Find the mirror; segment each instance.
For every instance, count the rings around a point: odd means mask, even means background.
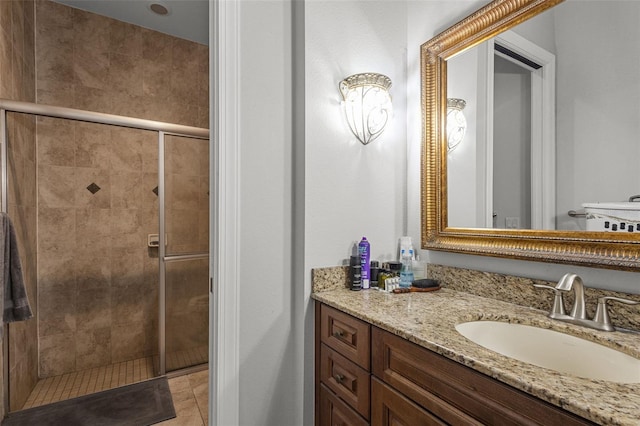
[[[586,2],[554,0],[508,0],[492,2],[424,44],[421,49],[423,114],[422,195],[423,248],[484,255],[634,270],[639,269],[640,229],[635,206],[620,202],[640,191],[636,174],[640,153],[637,142],[639,99],[629,99],[628,92],[637,92],[640,69],[636,47],[617,48],[628,40],[620,40],[619,25],[609,31],[617,37],[614,42],[604,37],[607,22],[622,22],[610,14],[617,13],[626,20],[638,16],[640,8],[632,2],[619,2],[624,8],[636,7],[638,12],[612,10],[612,2]],[[468,123],[464,140],[452,152],[446,148],[447,98],[460,98],[466,101],[464,112]],[[520,115],[523,125],[502,138],[500,126],[505,122],[511,124]],[[500,95],[499,87],[515,87],[522,95]],[[614,65],[614,60],[622,56],[637,69]],[[583,213],[585,206],[588,217],[569,216],[569,210]],[[626,175],[603,172],[607,166],[618,172],[626,168]],[[582,30],[571,28],[570,21],[579,21]],[[621,148],[612,149],[612,140],[622,143]],[[514,142],[519,134],[526,140],[520,144]],[[637,32],[635,23],[630,22],[625,26]],[[579,46],[586,47],[586,54],[576,51]],[[635,34],[626,38],[634,41],[639,38]],[[517,99],[524,99],[518,106],[512,103]]]

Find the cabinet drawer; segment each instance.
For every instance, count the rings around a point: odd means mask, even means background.
[[[405,425],[408,426],[447,425],[435,416],[420,407],[390,387],[384,384],[375,378],[372,378],[372,411],[371,426]]]
[[[448,423],[459,424],[530,425],[563,425],[588,425],[592,423],[518,390],[440,355],[407,341],[392,334],[374,327],[372,332],[373,342],[373,374],[387,383]],[[372,417],[375,411],[372,403]]]
[[[321,324],[320,328],[321,336],[321,341],[350,360],[354,362],[366,370],[370,372],[370,326],[365,322],[325,305],[321,305]]]
[[[323,344],[322,343],[321,354],[320,380],[338,396],[346,402],[362,416],[368,420],[370,411],[370,374],[365,370]]]
[[[355,411],[350,408],[323,384],[320,384],[320,405],[319,426],[366,426],[368,425],[367,421],[360,417]]]

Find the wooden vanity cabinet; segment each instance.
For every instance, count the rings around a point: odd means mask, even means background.
[[[593,425],[593,423],[574,415],[440,355],[383,330],[373,327],[372,332],[372,371],[374,376],[428,412],[425,415],[408,423],[404,422],[392,423],[410,425],[414,424],[491,425],[542,425],[546,426]],[[380,403],[379,386],[373,385],[371,425],[390,425],[388,415],[378,407]],[[434,414],[437,420],[433,420]]]
[[[316,301],[315,364],[316,383],[315,424],[324,426],[403,425],[409,426],[430,425],[537,425],[552,426],[593,425],[595,424],[438,354],[324,304]]]
[[[360,426],[369,424],[370,414],[370,373],[371,357],[370,353],[371,343],[370,334],[371,326],[367,323],[326,305],[316,303],[316,396],[316,424],[329,426]]]

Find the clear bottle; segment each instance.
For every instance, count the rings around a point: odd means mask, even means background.
[[[417,258],[412,261],[412,268],[414,276],[414,280],[425,278],[426,278],[426,265],[420,261],[417,255],[416,256],[414,256]]]
[[[401,262],[402,264],[400,272],[400,287],[410,287],[414,279],[413,271],[412,267],[413,253],[413,249],[406,250],[404,248],[401,252]]]

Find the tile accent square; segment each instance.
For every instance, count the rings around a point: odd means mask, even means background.
[[[93,194],[97,193],[101,188],[97,184],[93,183],[91,183],[88,187],[87,185],[87,190],[88,190]]]

